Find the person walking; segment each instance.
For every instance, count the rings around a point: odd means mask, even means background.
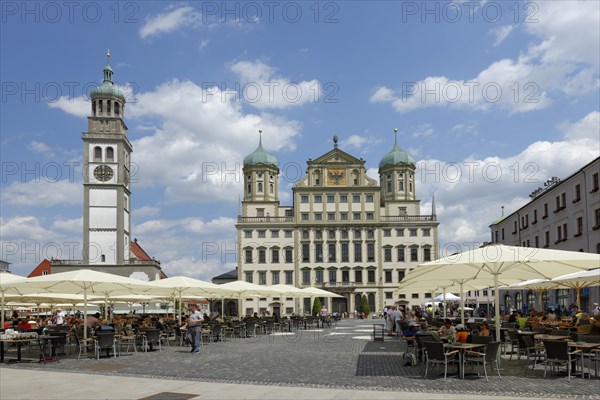
[[[190,352],[197,355],[200,351],[201,342],[202,338],[201,325],[203,321],[202,315],[197,309],[196,305],[194,304],[189,307],[190,314],[187,326],[187,331],[186,338],[190,344],[192,348]]]

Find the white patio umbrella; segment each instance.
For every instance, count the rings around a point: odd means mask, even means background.
[[[4,328],[5,311],[4,307],[5,299],[4,301],[5,294],[22,294],[22,291],[20,291],[12,285],[16,283],[23,282],[27,280],[28,278],[4,272],[5,273],[0,273],[0,285],[1,309],[0,307],[1,315],[0,320],[1,318],[0,328]]]
[[[454,279],[469,282],[477,282],[478,278],[487,281],[493,278],[496,295],[495,304],[496,337],[499,337],[500,331],[499,299],[498,292],[500,278],[508,284],[530,279],[552,279],[564,274],[598,268],[600,264],[600,255],[588,253],[521,247],[508,246],[497,244],[493,244],[457,254],[450,255],[440,259],[422,264],[407,274],[404,281],[410,282],[416,280]]]
[[[224,297],[227,298],[238,298],[238,316],[241,316],[241,301],[242,297],[249,297],[254,296],[265,297],[282,294],[280,291],[271,289],[269,286],[258,285],[243,281],[239,280],[217,286],[220,288],[227,290],[229,294]]]
[[[434,298],[434,301],[444,301],[442,300],[453,302],[457,302],[461,300],[462,296],[457,296],[452,293],[451,293],[446,292],[439,295]]]
[[[43,291],[41,292],[75,294],[83,294],[84,312],[84,338],[87,338],[87,311],[88,295],[92,294],[106,296],[113,294],[141,294],[153,288],[146,282],[116,275],[85,269],[76,270],[31,278],[23,282],[18,282],[13,285],[16,289]]]
[[[314,301],[314,297],[340,298],[343,298],[344,296],[339,295],[335,293],[321,289],[313,287],[305,287],[307,288],[300,289],[304,294],[305,295],[301,297],[310,297],[311,301],[311,308]]]
[[[183,298],[196,298],[219,297],[224,296],[231,293],[231,291],[223,288],[224,285],[218,285],[208,282],[183,276],[177,276],[151,282],[151,284],[154,288],[149,294],[157,295],[168,296],[174,299],[178,298],[180,307]],[[181,323],[181,312],[179,312],[179,323]]]

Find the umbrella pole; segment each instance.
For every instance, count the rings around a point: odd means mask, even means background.
[[[543,311],[543,305],[542,296],[543,290],[541,289],[538,290],[539,302],[539,311]]]
[[[461,323],[464,327],[465,320],[464,322],[464,306],[465,308],[464,301],[463,284],[461,281],[460,286],[460,293],[461,301],[460,299],[461,305]]]
[[[84,326],[84,339],[87,339],[87,314],[88,310],[87,305],[87,287],[84,287],[84,318],[83,322]]]
[[[495,340],[500,340],[500,302],[498,277],[498,273],[494,273],[495,301],[495,326],[496,336]]]
[[[445,319],[447,318],[447,314],[446,297],[446,288],[444,288],[443,297],[444,320]]]
[[[224,296],[221,300],[221,314],[223,319],[225,316],[225,308],[224,310],[225,303],[225,299]]]
[[[4,299],[4,291],[1,291],[1,323],[0,328],[3,329],[4,329],[5,312]],[[39,312],[39,307],[38,309],[38,314]]]
[[[180,327],[181,325],[181,318],[182,310],[181,312],[182,306],[181,308],[182,297],[182,293],[180,289],[179,294],[179,301],[178,320]]]
[[[581,310],[580,293],[580,287],[576,288],[576,301],[578,309],[579,310]]]

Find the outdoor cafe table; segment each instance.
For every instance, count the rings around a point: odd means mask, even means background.
[[[40,355],[39,362],[44,362],[45,365],[49,362],[59,362],[58,354],[57,356],[56,351],[56,340],[60,338],[60,336],[46,335],[38,335],[37,340],[40,351]],[[51,345],[51,351],[49,356],[47,353],[47,345],[49,342]]]
[[[461,378],[464,379],[464,368],[461,368],[462,362],[463,364],[464,353],[466,350],[470,350],[484,348],[488,345],[486,344],[464,343],[445,343],[444,348],[455,350],[459,350],[459,358],[458,373]]]
[[[6,338],[0,339],[0,363],[4,363],[4,343],[17,343],[17,357],[16,361],[21,363],[22,359],[21,357],[22,353],[22,343],[28,343],[36,337],[28,336],[21,338],[17,337],[11,338]]]
[[[600,349],[600,343],[590,343],[584,342],[578,341],[580,342],[575,342],[569,341],[568,344],[569,348],[571,348],[577,350],[582,350],[582,377],[584,377],[583,367],[584,369],[583,360],[583,355],[590,352],[595,349]],[[587,370],[591,369],[591,359],[590,362],[590,366]],[[590,374],[590,379],[591,377],[591,372]]]
[[[540,334],[535,334],[534,337],[537,340],[565,340],[570,339],[570,336],[566,335],[558,335]]]

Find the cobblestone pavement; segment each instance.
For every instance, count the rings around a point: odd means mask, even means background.
[[[61,358],[60,362],[46,365],[34,363],[6,364],[4,367],[140,377],[158,377],[162,379],[187,380],[228,383],[293,386],[363,390],[379,390],[481,395],[485,394],[521,397],[578,398],[600,398],[600,378],[583,379],[575,376],[568,383],[566,373],[548,373],[547,379],[543,379],[543,367],[527,368],[525,359],[503,357],[501,369],[502,378],[488,369],[489,382],[475,374],[466,376],[464,380],[450,375],[445,383],[442,375],[433,370],[427,379],[422,378],[421,365],[404,367],[401,354],[407,349],[402,341],[387,337],[385,343],[370,341],[371,324],[377,320],[362,321],[344,320],[335,328],[316,329],[289,333],[285,332],[242,339],[227,338],[225,342],[205,344],[199,354],[190,354],[188,347],[179,347],[172,344],[158,352],[121,354],[118,358],[88,359]]]

